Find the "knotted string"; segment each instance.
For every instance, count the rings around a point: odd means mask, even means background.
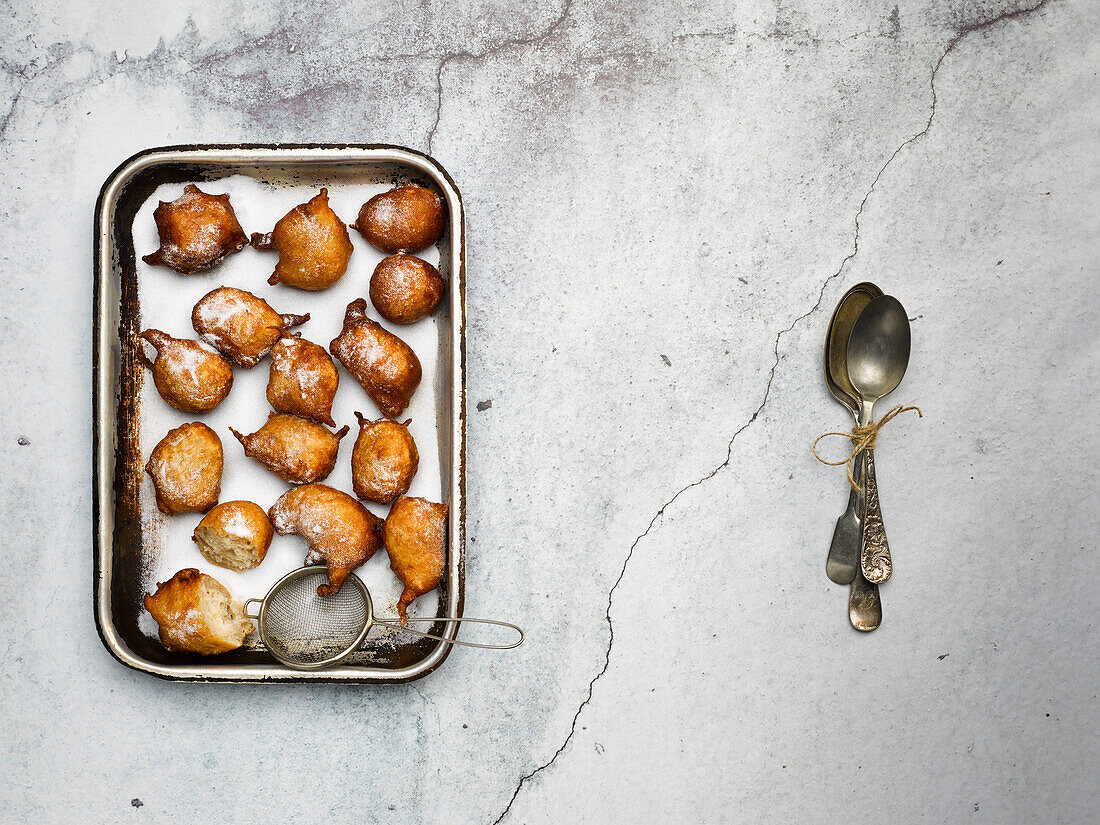
[[[828,432],[818,437],[813,444],[813,452],[818,461],[829,466],[836,466],[845,465],[849,483],[856,492],[862,492],[860,487],[853,476],[853,463],[860,453],[875,446],[878,433],[883,426],[899,414],[908,411],[916,411],[919,417],[923,417],[921,410],[915,406],[904,406],[899,404],[891,409],[877,421],[873,421],[866,425],[857,425],[850,432]],[[824,437],[837,436],[849,438],[853,446],[850,455],[846,458],[835,462],[826,460],[817,453],[817,445]]]

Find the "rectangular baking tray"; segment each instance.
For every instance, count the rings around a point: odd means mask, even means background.
[[[440,310],[439,353],[440,377],[435,388],[441,482],[449,507],[447,566],[439,590],[438,615],[462,616],[464,598],[465,534],[465,229],[462,199],[451,177],[433,158],[404,147],[376,144],[348,145],[253,144],[170,146],[146,150],[126,160],[105,180],[95,211],[93,343],[93,490],[94,612],[97,629],[105,647],[123,665],[170,680],[225,682],[304,682],[401,683],[421,678],[443,664],[452,646],[427,639],[356,654],[340,666],[318,672],[300,672],[280,665],[255,644],[214,658],[169,652],[138,625],[146,583],[141,574],[146,538],[140,517],[144,460],[153,444],[139,444],[138,409],[145,374],[136,358],[135,337],[142,328],[133,227],[135,214],[160,185],[211,182],[236,175],[248,176],[275,187],[299,187],[305,201],[330,179],[391,185],[411,180],[439,191],[448,208],[448,222],[439,246],[439,269],[448,283],[447,298]],[[430,631],[454,639],[458,626],[436,623]],[[236,599],[263,595],[234,593]],[[350,449],[354,431],[342,448]]]

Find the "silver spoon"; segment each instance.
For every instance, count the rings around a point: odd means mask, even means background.
[[[834,582],[850,584],[849,601],[849,619],[852,626],[859,631],[868,632],[875,630],[882,623],[882,606],[878,587],[865,579],[859,569],[860,520],[858,494],[850,489],[848,508],[837,521],[827,563],[827,574]],[[847,343],[856,319],[870,302],[883,294],[881,289],[872,283],[864,282],[849,289],[841,299],[830,321],[826,336],[825,355],[825,373],[827,385],[834,397],[850,411],[857,423],[860,404],[847,372]],[[855,463],[854,474],[862,487],[861,465],[858,458]]]
[[[847,369],[847,349],[849,337],[856,320],[868,304],[883,293],[876,285],[864,282],[852,287],[840,299],[828,326],[825,347],[825,375],[827,385],[832,395],[851,412],[857,423],[860,404],[857,393],[849,379]],[[850,584],[855,580],[859,563],[860,525],[858,492],[849,486],[848,506],[837,520],[826,563],[826,573],[829,579],[838,584]],[[852,472],[857,480],[861,478],[861,466],[858,457]]]
[[[908,318],[900,302],[891,296],[884,295],[871,301],[856,320],[849,338],[847,354],[848,375],[860,399],[859,425],[865,426],[873,421],[873,407],[876,402],[897,388],[906,372],[911,346],[911,334]],[[867,581],[877,585],[886,581],[892,573],[892,564],[881,515],[875,475],[873,448],[863,451],[863,482],[861,486],[861,517],[860,568]]]

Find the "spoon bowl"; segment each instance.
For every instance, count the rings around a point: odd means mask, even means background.
[[[861,419],[869,416],[874,403],[897,388],[906,372],[911,348],[911,333],[908,318],[901,303],[892,296],[882,295],[869,303],[855,321],[848,341],[847,356],[848,376],[862,403]],[[861,424],[869,424],[870,420],[861,420]]]
[[[878,286],[869,282],[862,282],[852,287],[840,298],[826,331],[824,369],[827,386],[834,398],[851,411],[857,418],[860,406],[858,394],[849,379],[847,367],[847,347],[855,321],[870,302],[884,293]]]

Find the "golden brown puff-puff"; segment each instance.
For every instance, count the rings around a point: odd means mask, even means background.
[[[223,451],[220,439],[211,428],[200,422],[191,422],[170,430],[152,450],[145,468],[153,481],[158,509],[168,515],[189,512],[206,513],[218,502],[223,465]]]
[[[447,504],[433,503],[422,498],[400,496],[392,506],[384,524],[384,542],[388,552],[392,569],[405,586],[397,607],[401,620],[407,619],[407,608],[415,599],[437,587],[443,575],[446,557],[446,533],[448,509]]]
[[[445,213],[442,198],[432,190],[410,183],[372,197],[362,206],[354,226],[372,245],[386,253],[405,252],[414,253],[425,249],[438,241],[443,232]]]
[[[194,530],[193,540],[206,560],[215,565],[238,571],[248,570],[257,566],[264,560],[273,537],[273,527],[265,511],[255,503],[248,501],[231,501],[219,504],[206,514]]]
[[[269,380],[266,393],[269,402],[275,411],[295,415],[335,427],[331,414],[332,403],[339,384],[339,374],[328,352],[322,347],[295,334],[283,336],[271,351]]]
[[[296,484],[308,483],[324,479],[334,468],[340,441],[349,430],[347,424],[334,434],[322,425],[291,415],[272,412],[263,426],[252,435],[243,435],[234,429],[229,429],[242,444],[246,456],[254,458],[285,481]]]
[[[145,352],[142,344],[138,343],[138,359],[152,371],[156,388],[163,399],[178,410],[198,413],[210,411],[223,401],[230,391],[233,382],[232,367],[227,360],[194,341],[174,338],[159,330],[149,328],[138,336],[156,349],[156,359],[151,361]]]
[[[254,233],[251,239],[252,246],[259,250],[274,249],[279,253],[279,260],[268,282],[273,285],[279,283],[305,290],[323,290],[338,282],[345,272],[353,249],[346,226],[328,205],[327,189],[322,188],[319,194],[306,203],[295,207],[276,223],[274,230],[266,235]]]
[[[242,603],[232,598],[230,592],[217,580],[192,568],[179,570],[169,581],[158,583],[156,593],[144,595],[144,606],[158,623],[161,642],[169,651],[213,655],[237,649],[254,629],[252,622],[245,617]]]
[[[369,291],[371,301],[382,317],[391,322],[405,324],[413,323],[433,313],[441,302],[446,284],[438,270],[428,262],[414,256],[399,253],[385,257],[376,267],[371,277]]]
[[[360,429],[355,443],[351,461],[353,488],[358,497],[383,504],[390,504],[399,496],[407,492],[418,468],[419,457],[415,443],[408,429],[411,419],[401,423],[385,418],[371,421],[357,411]]]
[[[322,484],[314,483],[295,488],[282,495],[268,512],[276,530],[280,535],[299,534],[307,539],[309,547],[305,560],[306,565],[324,561],[328,568],[328,585],[322,585],[316,590],[320,596],[330,596],[339,591],[350,572],[370,559],[382,545],[382,520],[367,510],[355,499],[343,492]]]
[[[231,206],[229,194],[210,195],[203,192],[194,185],[187,185],[182,196],[171,202],[161,202],[153,213],[160,240],[160,247],[153,253],[143,256],[142,260],[149,265],[164,265],[186,275],[213,267],[228,255],[240,251],[249,241]]]
[[[341,334],[330,343],[330,351],[350,372],[386,417],[396,417],[405,409],[422,376],[421,364],[412,349],[403,341],[366,316],[366,300],[358,299],[348,305]]]
[[[308,321],[311,315],[279,314],[263,299],[244,290],[223,286],[208,293],[195,304],[192,313],[192,326],[204,339],[237,365],[246,368],[252,368],[265,356],[288,329]]]

